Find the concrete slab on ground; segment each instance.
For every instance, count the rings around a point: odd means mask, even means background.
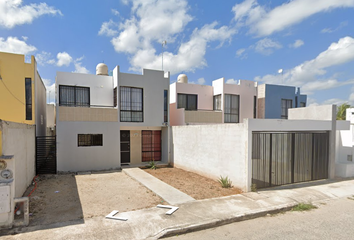
[[[123,169],[122,171],[148,188],[159,196],[167,202],[172,205],[186,203],[186,202],[195,201],[195,199],[175,188],[169,185],[149,174],[139,168],[126,168],[128,169]]]

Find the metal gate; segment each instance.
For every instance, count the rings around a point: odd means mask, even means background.
[[[329,141],[329,132],[303,132],[269,133],[253,132],[252,137],[252,184],[255,184],[258,189],[262,188],[294,183],[328,178]]]
[[[57,172],[56,150],[56,136],[44,136],[42,137],[36,137],[36,174],[56,174]]]

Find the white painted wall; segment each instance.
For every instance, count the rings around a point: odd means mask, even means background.
[[[35,64],[35,75],[34,73],[35,79],[35,112],[36,132],[36,136],[46,136],[47,115],[46,114],[46,89],[44,84],[37,70],[36,63]]]
[[[63,72],[57,72],[56,83],[56,106],[59,107],[59,85],[78,86],[86,87],[90,87],[90,105],[99,106],[113,106],[113,89],[114,84],[112,76],[107,76],[88,74],[77,73]]]
[[[321,106],[312,106],[301,108],[294,108],[288,109],[288,119],[297,120],[301,119],[322,120],[327,120],[332,121],[333,119],[333,114],[336,115],[336,110],[332,107],[336,105],[323,105]]]
[[[123,73],[119,72],[119,65],[113,70],[113,74],[118,76],[118,86],[135,87],[139,88],[143,88],[143,94],[144,122],[122,122],[121,125],[128,126],[162,126],[164,121],[163,115],[164,111],[164,90],[169,90],[169,85],[170,79],[164,77],[164,73],[163,71],[143,69],[143,75]],[[118,89],[118,102],[120,98],[120,94]]]
[[[219,124],[217,125],[200,125],[178,126],[172,127],[173,149],[173,162],[174,166],[209,177],[216,180],[221,176],[228,177],[232,180],[233,185],[245,191],[247,190],[247,175],[248,171],[247,158],[245,148],[248,144],[247,137],[247,130],[244,124]]]
[[[47,128],[54,127],[56,122],[55,121],[56,114],[55,113],[55,105],[53,104],[47,104],[46,108],[47,122]]]
[[[0,129],[2,132],[2,155],[14,155],[15,161],[14,177],[15,181],[15,197],[21,197],[31,183],[35,174],[35,138],[36,134],[34,125],[30,125],[10,122],[0,120]]]
[[[120,168],[120,130],[118,122],[59,122],[57,125],[57,171],[69,171],[73,172],[78,171],[101,170],[114,169]],[[103,134],[103,146],[78,147],[78,134]]]

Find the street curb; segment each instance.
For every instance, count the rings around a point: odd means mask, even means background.
[[[164,229],[152,237],[152,239],[157,239],[171,237],[176,235],[189,233],[207,229],[213,228],[232,223],[237,222],[248,220],[265,216],[268,214],[275,214],[291,210],[294,206],[298,205],[298,202],[291,203],[285,204],[279,206],[266,208],[262,209],[258,209],[255,211],[251,211],[233,216],[228,218],[222,219],[214,219],[199,223],[186,226],[177,226],[172,228],[168,228]]]

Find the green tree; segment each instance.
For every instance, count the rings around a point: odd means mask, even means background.
[[[351,106],[349,104],[345,103],[341,104],[343,105],[338,106],[337,111],[337,120],[346,120],[346,109],[350,108]]]

